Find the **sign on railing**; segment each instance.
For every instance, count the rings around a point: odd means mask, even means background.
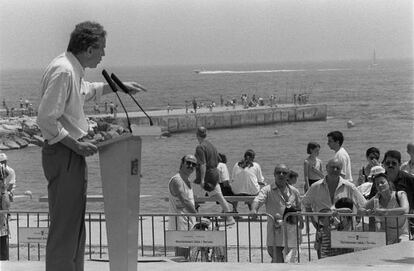
[[[166,230],[166,242],[167,246],[178,246],[182,247],[191,246],[206,247],[210,247],[225,246],[225,231],[174,231]]]
[[[336,248],[371,248],[381,246],[386,246],[386,232],[361,232],[339,231],[331,231],[331,247]]]
[[[46,244],[47,240],[48,232],[49,229],[46,227],[20,227],[18,228],[19,234],[19,241],[22,243],[42,243]]]

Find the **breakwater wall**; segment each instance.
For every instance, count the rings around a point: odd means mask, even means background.
[[[209,129],[232,128],[248,126],[265,125],[287,122],[312,121],[323,121],[327,119],[327,104],[309,104],[307,105],[286,105],[275,107],[258,107],[243,109],[234,109],[229,107],[222,110],[197,113],[174,113],[174,110],[168,114],[152,116],[151,117],[155,126],[160,126],[165,130],[172,133],[190,131],[200,126],[204,126]],[[149,126],[149,120],[144,116],[136,116],[131,118],[131,123],[140,126]],[[124,119],[125,124],[126,126],[126,120]]]

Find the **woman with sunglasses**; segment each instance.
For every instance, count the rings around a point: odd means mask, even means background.
[[[382,165],[379,161],[380,156],[380,152],[378,148],[374,147],[371,147],[366,150],[366,154],[367,164],[360,169],[359,173],[359,177],[356,186],[358,186],[366,182],[370,182],[368,177],[370,173],[372,167]]]
[[[407,214],[409,211],[409,205],[406,192],[404,191],[395,191],[394,185],[388,178],[384,170],[383,172],[372,176],[373,181],[377,191],[377,195],[366,202],[365,207],[358,211],[363,215],[376,215],[376,221],[378,224],[377,230],[382,231],[386,231],[387,245],[397,243],[403,240],[408,240],[408,226],[407,219],[401,215]],[[400,216],[398,217],[386,217],[388,216]]]

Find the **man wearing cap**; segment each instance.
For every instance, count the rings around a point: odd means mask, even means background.
[[[10,201],[13,201],[14,191],[16,187],[16,177],[14,169],[7,165],[8,158],[7,157],[5,153],[0,153],[0,164],[2,164],[8,173],[8,176],[4,179],[5,187],[9,195]]]
[[[193,191],[189,178],[197,165],[197,161],[194,155],[190,154],[182,157],[180,165],[179,172],[170,179],[169,184],[169,212],[175,214],[196,213]],[[194,224],[194,217],[182,216],[169,216],[168,230],[191,230]],[[186,259],[189,255],[189,248],[177,247],[176,246],[175,251],[176,256],[184,256]]]
[[[330,209],[334,210],[334,204],[341,198],[347,198],[351,199],[356,210],[364,206],[366,202],[365,198],[363,196],[352,183],[344,179],[341,175],[342,163],[338,158],[334,158],[329,160],[326,166],[327,176],[323,179],[316,182],[311,186],[304,196],[302,202],[306,212],[319,212],[325,209]],[[312,223],[317,230],[320,230],[321,226],[312,216]],[[319,259],[321,256],[321,251],[317,250]]]
[[[196,178],[194,182],[200,185],[202,189],[203,189],[209,193],[209,196],[214,197],[220,204],[224,212],[230,212],[230,208],[227,202],[224,198],[219,184],[220,177],[219,175],[219,171],[217,167],[219,162],[219,155],[217,150],[213,144],[206,139],[207,133],[207,129],[202,126],[197,129],[196,136],[199,144],[196,148],[195,157],[197,158],[198,166],[196,173]],[[226,225],[230,225],[235,224],[234,218],[230,216],[226,217]]]
[[[336,158],[341,162],[342,166],[341,174],[342,178],[343,178],[353,183],[353,181],[351,169],[351,162],[349,154],[347,152],[342,146],[344,139],[342,132],[338,131],[333,131],[327,134],[328,140],[328,145],[334,152],[335,150],[335,154],[334,158]]]
[[[410,175],[409,173],[405,172],[400,169],[401,163],[401,153],[396,150],[389,150],[384,155],[383,164],[385,169],[385,173],[389,181],[393,183],[396,191],[405,191],[409,202],[410,211],[409,212],[410,214],[414,213],[414,176]],[[410,217],[409,222],[409,229],[412,235],[414,234],[414,219]],[[376,196],[377,191],[376,187],[373,185],[371,190],[370,197]]]

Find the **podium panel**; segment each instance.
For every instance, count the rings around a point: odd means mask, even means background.
[[[141,161],[141,137],[128,134],[109,140],[98,145],[103,191],[109,254],[110,268],[111,271],[116,271],[120,270],[133,271],[137,271],[138,243],[138,225],[139,205],[140,183]]]

